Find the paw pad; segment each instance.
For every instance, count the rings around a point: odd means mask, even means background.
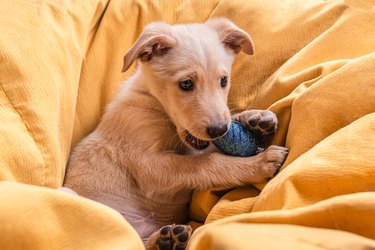
[[[169,225],[161,228],[159,232],[160,234],[159,238],[156,242],[157,249],[160,250],[182,250],[186,249],[187,243],[190,237],[192,230],[190,226],[184,225]]]
[[[257,115],[252,116],[248,118],[247,123],[247,127],[254,133],[261,136],[265,136],[270,135],[275,133],[277,129],[277,122],[278,122],[276,117],[272,112],[268,111],[264,111],[261,116]]]

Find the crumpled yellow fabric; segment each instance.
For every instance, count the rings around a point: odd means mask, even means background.
[[[375,1],[329,1],[325,2],[313,1],[279,1],[264,1],[273,4],[274,15],[264,15],[264,20],[270,23],[269,29],[253,34],[257,49],[255,56],[270,61],[267,52],[270,58],[281,60],[286,52],[293,53],[285,62],[281,62],[272,74],[265,76],[264,82],[253,96],[234,90],[234,100],[243,93],[252,99],[245,103],[251,107],[272,109],[279,116],[280,128],[274,140],[274,144],[285,145],[290,148],[290,153],[280,174],[264,186],[259,186],[260,194],[253,187],[230,190],[223,195],[224,191],[211,190],[195,194],[196,199],[192,205],[193,218],[207,224],[196,231],[191,242],[191,249],[233,249],[246,249],[251,246],[257,249],[349,249],[374,248],[374,243],[368,242],[361,244],[342,242],[342,230],[373,239],[375,239],[375,205],[373,201],[375,197],[375,99],[375,75],[372,69],[375,65]],[[258,76],[257,61],[250,58],[249,74]],[[272,224],[293,224],[305,227],[274,226]],[[336,231],[316,229],[307,231],[306,227],[333,229]],[[259,10],[260,4],[252,7],[255,13]],[[245,62],[236,74],[245,70]],[[258,34],[261,42],[256,43]],[[270,46],[275,46],[271,51]]]
[[[123,218],[120,214],[108,207],[97,203],[93,201],[51,189],[30,185],[22,184],[6,181],[1,181],[0,186],[2,202],[0,208],[0,221],[1,225],[0,230],[1,235],[0,244],[0,249],[114,249],[118,250],[127,249],[142,249],[143,245],[136,232]]]
[[[131,227],[112,209],[88,200],[59,192],[53,189],[61,186],[70,149],[97,125],[106,104],[113,98],[121,81],[130,75],[133,68],[124,74],[121,73],[123,55],[147,23],[158,20],[174,23],[200,22],[212,17],[226,16],[251,34],[255,44],[255,55],[239,54],[233,66],[232,85],[229,100],[230,108],[235,112],[250,108],[272,109],[278,116],[281,124],[273,143],[290,147],[290,154],[280,174],[265,185],[224,190],[219,188],[194,193],[191,207],[192,225],[206,224],[194,232],[189,249],[374,249],[375,229],[375,84],[375,1],[371,0],[283,0],[218,0],[198,1],[96,0],[90,1],[10,0],[0,3],[0,180],[0,249],[143,249],[142,242]]]

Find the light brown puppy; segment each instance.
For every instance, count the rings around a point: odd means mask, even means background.
[[[98,127],[75,147],[69,161],[64,186],[72,189],[80,195],[105,204],[119,211],[138,232],[145,242],[149,239],[147,249],[184,249],[191,232],[189,227],[177,225],[160,228],[173,223],[184,223],[187,215],[187,207],[192,190],[221,186],[231,187],[263,182],[274,175],[281,165],[287,154],[287,149],[279,146],[270,146],[264,151],[252,157],[233,157],[216,152],[210,144],[212,139],[222,136],[227,130],[232,120],[227,104],[227,97],[230,86],[231,66],[235,55],[241,51],[253,55],[253,43],[248,34],[226,19],[212,19],[200,24],[174,25],[158,22],[149,24],[125,56],[123,71],[127,70],[135,60],[139,61],[136,71],[123,85],[118,95],[107,107]],[[249,110],[233,117],[258,134],[267,135],[276,131],[277,118],[271,111]]]

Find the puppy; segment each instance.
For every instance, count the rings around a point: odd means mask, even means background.
[[[253,43],[248,34],[226,19],[211,19],[202,24],[171,25],[161,22],[150,23],[124,57],[123,71],[127,71],[134,61],[138,60],[138,66],[135,72],[122,86],[117,97],[108,105],[97,128],[77,145],[70,156],[64,186],[73,190],[80,195],[107,205],[120,212],[137,231],[146,244],[146,249],[185,249],[191,230],[189,226],[169,224],[186,222],[188,205],[191,193],[195,189],[205,189],[216,186],[224,186],[231,187],[264,182],[278,171],[289,151],[285,148],[271,145],[264,151],[252,157],[233,157],[216,152],[210,145],[210,141],[225,134],[232,120],[227,104],[227,98],[230,85],[231,66],[235,55],[241,51],[249,55],[253,54]],[[249,110],[232,117],[260,135],[273,134],[277,126],[276,116],[271,111]]]

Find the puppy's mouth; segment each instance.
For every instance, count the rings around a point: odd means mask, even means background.
[[[211,141],[207,141],[199,139],[191,134],[186,130],[185,131],[185,139],[189,144],[192,147],[197,150],[201,150],[205,149],[209,146],[210,142]]]

